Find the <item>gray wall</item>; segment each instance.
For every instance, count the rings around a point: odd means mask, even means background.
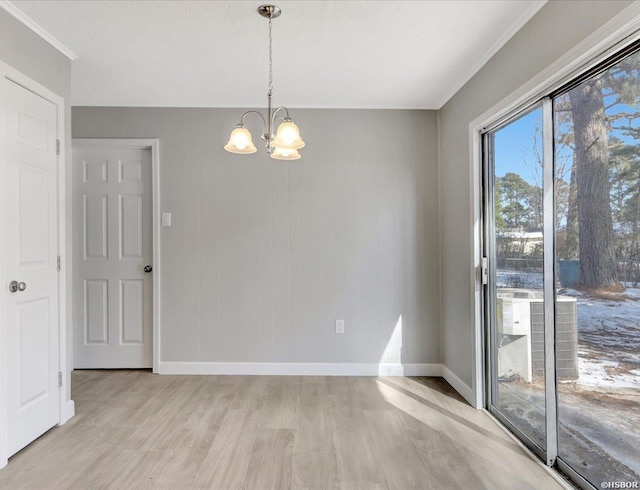
[[[162,210],[173,212],[173,227],[162,229],[162,361],[350,362],[440,363],[437,120],[435,111],[332,110],[293,110],[307,144],[300,161],[284,162],[269,159],[257,140],[259,152],[250,156],[231,155],[222,148],[244,109],[193,109],[73,107],[73,137],[152,137],[160,139]],[[335,335],[334,319],[346,320],[346,334]],[[402,326],[386,350],[400,317]],[[255,140],[259,122],[249,122]]]
[[[70,60],[32,31],[5,11],[0,9],[0,60],[64,98],[65,102],[65,130],[66,166],[70,165],[71,119],[70,94],[71,68]],[[67,289],[67,339],[68,367],[72,366],[72,353],[71,284],[68,280]],[[71,230],[69,226],[66,235],[66,243],[70,246],[65,255],[70,258]],[[71,208],[68,204],[66,211],[67,223],[71,224]],[[70,172],[67,172],[67,185],[70,185]],[[66,386],[70,386],[70,376],[68,373]],[[70,260],[64,261],[70,264]]]
[[[471,387],[474,340],[474,323],[470,285],[471,251],[473,246],[470,187],[471,182],[468,139],[469,123],[547,67],[629,5],[632,1],[550,1],[439,111],[440,125],[440,162],[442,278],[442,351],[444,364]]]

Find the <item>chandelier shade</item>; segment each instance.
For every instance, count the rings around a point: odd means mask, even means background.
[[[258,13],[269,20],[269,80],[267,96],[267,112],[266,117],[259,111],[251,110],[244,113],[241,118],[239,123],[231,133],[229,140],[224,147],[226,151],[237,154],[254,154],[257,150],[253,143],[251,134],[244,124],[245,117],[250,114],[254,114],[260,117],[263,123],[263,131],[261,138],[265,143],[267,152],[272,158],[282,160],[296,160],[302,157],[297,150],[304,148],[305,144],[301,138],[299,129],[289,114],[289,110],[284,106],[272,108],[273,90],[272,63],[272,20],[281,15],[281,9],[274,5],[261,5],[258,9]],[[283,119],[275,135],[273,130],[276,118]],[[282,110],[286,116],[277,116]]]
[[[301,156],[296,149],[291,149],[277,148],[271,153],[271,158],[279,160],[296,160],[301,158]]]
[[[289,120],[285,119],[279,126],[275,137],[272,143],[274,147],[279,148],[297,150],[303,148],[305,144],[300,135],[297,125],[289,117]]]
[[[258,150],[253,143],[251,134],[246,127],[238,125],[231,133],[230,138],[224,149],[232,153],[239,154],[250,154],[254,153]]]

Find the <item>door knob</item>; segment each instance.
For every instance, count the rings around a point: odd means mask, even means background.
[[[26,283],[24,282],[19,282],[14,280],[10,282],[9,287],[9,291],[13,293],[19,291],[23,292],[22,291],[26,290]]]
[[[146,265],[143,270],[144,270],[145,273],[149,273],[152,272],[152,266],[150,265]]]

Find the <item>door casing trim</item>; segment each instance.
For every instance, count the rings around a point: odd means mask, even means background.
[[[108,148],[147,149],[151,150],[152,182],[152,247],[153,259],[152,263],[153,271],[152,281],[153,289],[152,299],[153,303],[152,334],[153,339],[152,356],[152,370],[156,375],[159,371],[160,365],[161,331],[161,263],[160,228],[161,224],[160,213],[160,169],[159,138],[72,138],[72,147],[83,148]]]

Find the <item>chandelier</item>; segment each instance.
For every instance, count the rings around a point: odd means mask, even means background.
[[[296,160],[302,157],[298,151],[306,145],[300,136],[298,127],[290,116],[287,108],[283,106],[272,109],[273,88],[272,69],[272,20],[281,15],[281,9],[274,5],[262,5],[257,9],[260,15],[268,19],[269,29],[269,81],[267,97],[267,117],[265,118],[262,113],[254,110],[247,111],[242,116],[239,123],[231,133],[229,140],[224,149],[232,153],[241,154],[251,154],[258,151],[253,143],[251,134],[244,123],[245,117],[250,114],[256,114],[263,120],[263,133],[261,137],[265,142],[267,152],[272,158],[282,160]],[[277,119],[282,120],[274,136],[273,130]],[[284,117],[277,115],[283,111],[287,115]]]

